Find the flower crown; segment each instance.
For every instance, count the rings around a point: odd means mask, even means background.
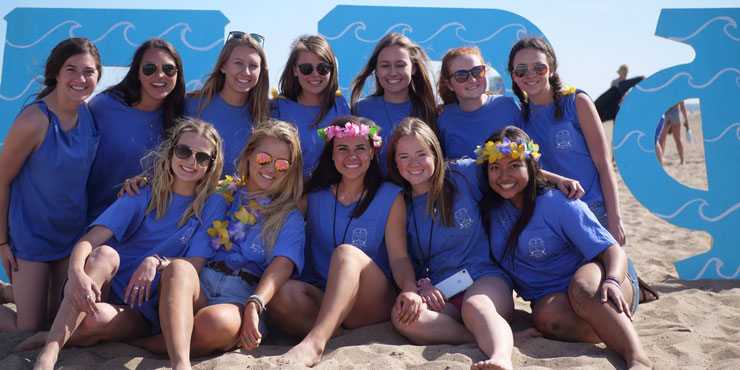
[[[361,137],[367,140],[372,140],[374,147],[378,148],[382,146],[382,139],[378,134],[378,128],[369,126],[365,124],[357,124],[353,122],[346,122],[344,127],[333,125],[323,128],[317,130],[318,136],[327,143],[331,141],[335,137],[339,138],[348,137]]]
[[[539,145],[534,143],[532,140],[526,140],[522,139],[517,142],[516,141],[512,142],[508,138],[504,138],[503,141],[499,141],[495,142],[489,141],[482,148],[479,144],[474,152],[474,153],[479,156],[476,160],[478,164],[482,163],[487,159],[489,163],[493,163],[497,160],[508,156],[514,159],[527,159],[531,157],[537,162],[542,154],[538,153]]]

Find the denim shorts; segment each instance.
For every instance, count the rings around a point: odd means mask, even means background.
[[[633,315],[636,313],[639,302],[640,291],[639,289],[638,276],[635,268],[631,260],[628,257],[628,264],[627,277],[633,289],[633,297],[630,309],[631,314]]]
[[[601,225],[605,228],[607,227],[607,212],[605,203],[602,201],[596,201],[588,205],[589,208],[596,217]]]
[[[200,273],[200,280],[201,286],[206,295],[209,306],[219,304],[230,303],[244,306],[247,300],[255,291],[257,285],[251,285],[236,275],[227,275],[204,265]],[[263,337],[266,337],[267,331],[265,324],[265,317],[264,312],[260,317],[259,330]]]

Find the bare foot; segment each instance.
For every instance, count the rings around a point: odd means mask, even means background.
[[[494,359],[488,359],[490,360],[481,361],[477,363],[471,365],[471,370],[489,369],[502,370],[513,370],[513,365],[510,360]]]
[[[529,328],[512,334],[515,339],[537,338],[542,337],[542,334],[534,328]]]
[[[58,357],[58,351],[53,351],[46,346],[40,353],[35,362],[33,369],[36,370],[53,370],[53,369]]]
[[[302,342],[295,346],[285,354],[278,359],[278,365],[281,366],[287,364],[299,364],[308,367],[312,367],[320,362],[323,354],[323,348],[305,339]]]
[[[46,343],[47,338],[49,333],[48,331],[39,331],[33,335],[23,341],[14,348],[12,352],[21,352],[35,349],[43,347]]]
[[[644,363],[636,360],[629,364],[628,365],[628,369],[633,370],[648,370],[652,369],[652,363],[648,360],[647,364]]]

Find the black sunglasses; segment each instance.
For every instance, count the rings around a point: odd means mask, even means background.
[[[468,70],[459,70],[454,72],[451,77],[455,79],[459,83],[464,83],[469,79],[471,75],[477,79],[484,77],[486,73],[486,66],[480,65],[472,68]]]
[[[150,76],[153,74],[161,67],[162,72],[167,76],[172,77],[176,75],[178,71],[177,67],[172,64],[162,64],[150,63],[146,63],[141,65],[141,69],[142,73],[146,76]]]
[[[197,151],[193,151],[189,146],[183,144],[179,144],[174,147],[174,153],[178,158],[183,159],[189,159],[195,153],[195,159],[197,164],[201,166],[206,167],[210,165],[215,159],[209,154],[204,152]]]
[[[242,39],[248,37],[252,38],[254,40],[258,43],[260,44],[260,46],[264,48],[264,45],[265,37],[261,35],[254,33],[248,33],[241,31],[230,31],[229,33],[226,41],[227,41],[232,38],[238,39]]]
[[[528,70],[533,70],[536,74],[541,76],[546,74],[548,70],[548,66],[543,63],[535,63],[531,65],[521,64],[517,65],[514,69],[513,72],[516,76],[520,78],[526,75],[530,71]]]
[[[315,68],[319,75],[327,75],[333,70],[333,65],[325,62],[320,62]],[[307,76],[313,73],[314,69],[313,65],[309,63],[304,63],[302,64],[298,64],[297,66],[301,74]]]

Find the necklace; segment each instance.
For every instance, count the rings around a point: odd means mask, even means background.
[[[417,223],[415,215],[415,209],[412,198],[411,203],[412,216],[414,223],[414,228],[416,236],[417,241],[417,245],[424,263],[425,273],[425,277],[428,278],[429,276],[429,271],[431,256],[431,245],[433,229],[434,225],[434,221],[432,219],[429,235],[427,250],[427,254],[428,255],[424,256],[424,252],[422,248],[421,241],[418,231]]]
[[[334,241],[335,249],[338,245],[336,238],[336,225],[337,205],[339,201],[337,196],[335,196],[334,208],[333,223],[332,234]],[[341,242],[344,244],[344,241],[355,212],[360,202],[359,203],[359,199],[355,204],[353,210],[350,214],[350,216],[344,231]],[[364,194],[367,187],[363,187],[363,189],[359,197],[360,199]],[[337,183],[336,188],[336,193],[339,193],[339,183]]]

